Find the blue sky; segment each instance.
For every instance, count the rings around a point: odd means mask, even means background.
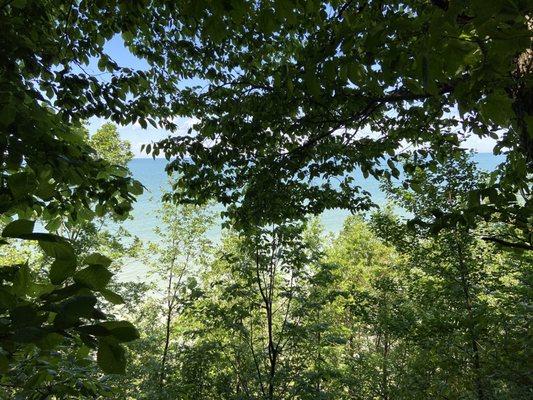
[[[158,141],[167,137],[172,133],[163,129],[154,128],[149,125],[145,130],[138,123],[124,126],[119,126],[119,132],[122,139],[127,140],[131,143],[133,151],[136,157],[148,157],[145,153],[141,154],[140,149],[142,145]],[[147,62],[134,56],[124,45],[122,38],[118,35],[106,43],[105,48],[108,55],[122,67],[129,67],[133,69],[142,70],[149,69]],[[196,118],[178,118],[175,122],[179,128],[172,135],[178,135],[187,131],[195,122]],[[91,118],[88,122],[88,128],[91,135],[101,126],[107,121],[101,118]],[[90,73],[96,75],[103,75],[97,66],[98,59],[94,59],[85,70]],[[191,80],[187,82],[191,85]]]
[[[138,123],[133,125],[119,126],[119,131],[122,139],[127,140],[131,143],[133,151],[136,157],[147,157],[147,155],[139,153],[142,145],[158,141],[167,137],[170,133],[163,129],[157,129],[149,126],[144,130]],[[106,50],[112,59],[122,66],[137,69],[144,69],[148,68],[148,64],[143,60],[139,59],[133,55],[126,49],[120,36],[116,36],[106,44]],[[478,152],[491,152],[495,144],[495,140],[490,138],[480,138],[476,136],[470,138],[464,143],[464,147],[473,149]],[[198,120],[194,118],[180,118],[176,120],[178,128],[174,135],[187,132],[187,130]],[[106,120],[99,118],[93,118],[88,121],[89,132],[93,134]],[[97,59],[86,68],[86,71],[95,75],[101,74],[97,67]]]

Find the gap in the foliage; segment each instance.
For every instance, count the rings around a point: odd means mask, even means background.
[[[124,223],[124,227],[133,235],[145,242],[158,240],[153,230],[158,224],[157,210],[159,208],[163,191],[169,187],[168,178],[165,169],[167,161],[161,158],[135,158],[130,162],[129,167],[134,178],[140,181],[146,188],[144,193],[137,198],[131,218]],[[349,210],[335,209],[323,211],[320,219],[325,231],[332,234],[338,233],[341,229],[345,220],[350,214]],[[147,280],[146,267],[140,262],[134,260],[127,263],[123,270],[119,272],[119,280],[126,281]],[[371,193],[373,199],[378,206],[385,206],[387,202],[386,196],[380,188],[378,181],[371,178],[365,179],[359,174],[357,181],[366,190]],[[504,160],[504,156],[496,156],[490,153],[478,153],[473,155],[473,159],[478,165],[479,169],[486,171],[491,171]],[[219,242],[222,232],[220,219],[208,233],[208,238],[215,243]],[[212,210],[217,214],[222,210],[222,206],[216,204]]]

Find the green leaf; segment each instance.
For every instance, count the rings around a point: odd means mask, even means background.
[[[317,78],[314,73],[310,70],[308,70],[305,74],[304,78],[304,82],[309,93],[316,99],[320,99],[321,95],[321,88]]]
[[[65,339],[64,336],[61,335],[57,333],[49,333],[40,339],[38,345],[41,349],[47,349],[49,350],[54,348],[61,344]]]
[[[13,280],[12,290],[14,294],[21,295],[26,293],[30,283],[30,270],[28,265],[24,264],[18,269]]]
[[[123,348],[118,344],[105,340],[100,340],[99,343],[97,355],[97,362],[100,367],[105,373],[112,374],[125,374],[126,361],[125,352]]]
[[[503,126],[508,124],[513,113],[511,105],[511,99],[504,93],[500,93],[496,92],[487,96],[484,103],[481,106],[481,113],[484,119],[488,121],[491,121],[498,125]]]
[[[31,343],[33,344],[40,341],[47,332],[45,329],[37,326],[26,326],[19,329],[14,330],[14,341],[21,343]]]
[[[0,125],[7,126],[11,124],[14,120],[17,114],[16,112],[15,105],[14,103],[9,103],[5,104],[5,102],[0,109]]]
[[[479,192],[475,191],[472,191],[468,193],[468,203],[470,207],[476,207],[480,205],[480,197]]]
[[[98,65],[99,70],[103,72],[106,70],[106,66],[107,66],[109,60],[107,56],[106,55],[102,55],[98,62],[97,67]]]
[[[124,300],[119,294],[115,293],[108,289],[100,289],[99,291],[106,300],[113,304],[124,304],[125,302]]]
[[[48,380],[50,379],[50,375],[45,371],[39,371],[34,374],[25,382],[25,386],[28,387],[38,387],[42,385]]]
[[[85,258],[84,263],[88,265],[99,265],[107,268],[112,262],[112,260],[107,257],[97,253],[93,253]]]
[[[105,327],[100,324],[96,324],[92,325],[87,325],[81,326],[77,328],[78,331],[83,333],[84,334],[100,337],[111,335],[111,332]]]
[[[34,324],[37,318],[37,314],[34,308],[29,304],[25,304],[16,307],[10,310],[10,317],[12,321],[13,325],[21,327],[30,325]]]
[[[13,0],[11,4],[13,7],[21,9],[25,7],[27,3],[27,0]]]
[[[136,181],[133,181],[130,189],[130,193],[131,193],[134,195],[141,195],[143,192],[143,188],[142,184],[138,181],[134,180]]]
[[[52,264],[50,270],[49,275],[51,283],[55,285],[62,283],[65,279],[74,274],[76,267],[75,260],[67,259],[56,259]]]
[[[86,346],[91,349],[96,349],[98,345],[98,343],[96,339],[92,336],[87,334],[80,333],[80,338],[84,344]]]
[[[96,296],[91,295],[79,295],[66,300],[60,306],[61,310],[61,314],[70,317],[84,317],[88,318],[92,316],[94,308],[97,302]]]
[[[528,135],[532,140],[533,138],[533,116],[524,116],[524,120],[527,126],[528,134]]]
[[[125,42],[131,42],[133,40],[134,36],[132,32],[128,31],[124,31],[123,33],[122,31],[122,37]]]
[[[353,62],[347,65],[347,76],[350,81],[354,84],[359,84],[364,75],[364,72],[363,67],[360,63],[356,62]]]
[[[58,259],[62,260],[66,262],[76,263],[76,256],[74,250],[70,244],[66,242],[55,242],[43,240],[39,240],[39,244],[45,254],[58,260]]]
[[[10,175],[9,175],[7,179],[8,185],[11,192],[15,198],[20,198],[27,195],[32,192],[36,185],[35,179],[27,172],[22,172]]]
[[[136,328],[130,322],[126,321],[107,321],[100,324],[100,325],[108,329],[112,336],[116,338],[119,342],[127,342],[135,340],[140,337],[138,332]]]
[[[2,353],[1,355],[0,353],[0,373],[5,373],[7,372],[9,368],[9,364],[8,359],[6,355]]]
[[[421,60],[422,66],[422,80],[423,86],[426,91],[428,90],[429,82],[429,68],[427,56],[423,55]]]
[[[9,292],[9,289],[4,287],[0,287],[0,310],[4,311],[3,310],[14,307],[17,303],[18,299],[17,296],[16,296]]]
[[[98,290],[104,289],[109,282],[113,274],[106,268],[101,265],[91,265],[77,272],[74,276],[74,280],[78,283],[89,287]]]
[[[65,238],[60,237],[60,236],[48,233],[40,232],[33,232],[31,233],[18,235],[17,238],[28,240],[34,240],[48,242],[57,242],[68,243]]]
[[[90,295],[80,295],[68,299],[62,302],[59,306],[59,311],[54,320],[54,327],[61,329],[66,329],[75,326],[79,323],[79,318],[93,318],[96,310],[94,308],[97,302],[96,296]]]
[[[32,221],[24,219],[20,219],[12,222],[7,225],[4,229],[2,233],[2,237],[20,238],[22,236],[32,233],[34,227],[35,221]]]

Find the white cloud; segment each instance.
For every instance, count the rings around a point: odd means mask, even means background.
[[[478,153],[492,153],[493,149],[496,144],[496,140],[489,137],[481,138],[476,135],[472,135],[463,142],[461,147],[473,150]]]

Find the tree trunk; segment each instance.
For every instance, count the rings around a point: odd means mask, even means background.
[[[168,352],[169,346],[170,336],[170,332],[172,316],[172,311],[171,307],[168,307],[167,311],[166,326],[166,331],[164,348],[162,357],[161,366],[160,379],[160,383],[163,384],[165,377],[165,369]]]
[[[474,370],[474,381],[476,389],[477,400],[486,400],[482,379],[481,368],[481,363],[479,351],[478,340],[473,313],[470,289],[470,285],[467,268],[464,262],[464,258],[462,246],[457,238],[455,239],[458,255],[458,259],[460,271],[460,279],[466,308],[468,315],[468,331],[470,336],[472,355],[472,363]]]
[[[383,351],[382,374],[382,396],[383,400],[389,400],[388,381],[388,362],[389,344],[388,335],[385,331],[384,338]]]
[[[168,353],[170,338],[170,332],[172,319],[173,299],[171,298],[172,292],[174,260],[173,259],[169,273],[168,285],[167,290],[167,307],[166,324],[165,341],[162,358],[161,364],[160,377],[160,384],[162,385],[166,376],[165,371],[166,364]]]

